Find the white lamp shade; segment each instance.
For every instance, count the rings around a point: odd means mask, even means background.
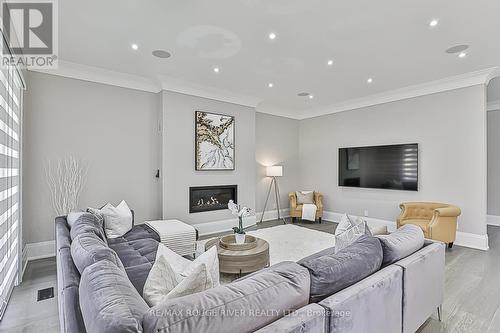
[[[271,177],[282,177],[283,175],[283,166],[268,166],[266,169],[266,176]]]

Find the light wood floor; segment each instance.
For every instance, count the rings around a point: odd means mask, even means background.
[[[447,250],[446,257],[445,301],[443,307],[443,321],[439,322],[435,317],[431,318],[420,328],[419,333],[440,332],[500,332],[500,227],[488,227],[490,251],[481,251],[455,246],[451,250]],[[23,283],[15,288],[3,319],[0,323],[0,332],[35,332],[39,333],[50,332],[58,332],[59,328],[58,319],[57,298],[36,302],[36,296],[37,290],[53,286],[56,290],[56,269],[55,258],[49,258],[30,262],[26,270]],[[333,233],[336,227],[335,223],[325,221],[321,224],[303,223],[295,223],[297,225],[316,230]],[[281,221],[269,221],[249,229],[253,230],[270,227],[281,224]]]

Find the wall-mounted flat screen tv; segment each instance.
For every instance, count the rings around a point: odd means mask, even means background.
[[[339,172],[339,186],[348,187],[418,191],[418,144],[399,144],[397,145],[371,146],[359,147],[339,148],[339,164],[338,168]]]

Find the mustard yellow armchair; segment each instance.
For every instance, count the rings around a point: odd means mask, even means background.
[[[456,238],[457,220],[461,213],[461,211],[459,207],[447,204],[427,202],[407,202],[400,204],[401,212],[397,222],[397,226],[398,228],[406,224],[413,224],[418,226],[423,230],[425,238],[441,241],[448,244],[448,247],[451,248]]]
[[[290,216],[292,220],[292,223],[296,221],[296,219],[302,217],[302,205],[297,205],[297,198],[295,192],[289,192],[290,212]],[[314,192],[314,204],[317,206],[316,217],[319,223],[322,223],[323,207],[322,201],[323,195],[318,192]]]

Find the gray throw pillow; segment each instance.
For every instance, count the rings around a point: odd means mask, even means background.
[[[71,228],[75,223],[78,218],[84,214],[86,214],[86,212],[82,211],[72,211],[67,215],[66,219],[68,227],[71,229]]]
[[[380,240],[383,250],[384,255],[383,264],[388,265],[400,260],[408,256],[421,249],[424,244],[424,235],[420,227],[411,224],[403,225],[403,226],[394,232],[388,235],[381,235],[375,236]]]
[[[383,253],[380,242],[376,237],[362,235],[355,242],[336,253],[334,248],[329,248],[305,258],[297,263],[308,269],[311,277],[310,302],[318,302],[327,297],[343,289],[352,285],[379,270],[382,263]]]
[[[297,203],[298,205],[305,204],[314,204],[314,192],[312,191],[296,191]]]
[[[73,241],[78,235],[86,233],[93,233],[105,242],[107,243],[106,237],[102,226],[95,216],[89,213],[80,215],[74,222],[70,230],[70,236]]]
[[[115,251],[108,247],[98,236],[93,233],[86,233],[78,235],[72,242],[71,247],[71,255],[76,266],[81,275],[85,269],[96,262],[103,260],[107,260],[115,264],[119,268],[124,271],[126,271],[121,261]]]
[[[335,252],[338,252],[344,248],[351,244],[355,241],[360,237],[364,235],[371,236],[371,232],[369,230],[365,221],[361,218],[357,218],[354,220],[345,214],[343,218],[347,218],[348,222],[347,228],[337,232],[339,227],[343,227],[342,222],[339,225],[335,233]]]

